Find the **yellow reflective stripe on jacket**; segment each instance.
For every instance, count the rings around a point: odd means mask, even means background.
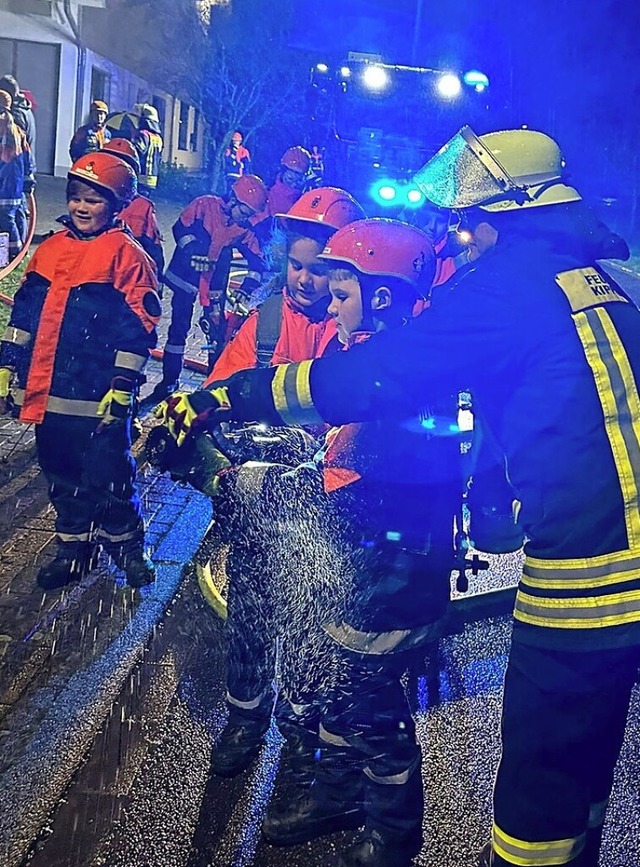
[[[640,550],[636,549],[588,558],[557,560],[541,560],[526,555],[523,567],[522,585],[542,590],[570,590],[583,591],[640,579]]]
[[[31,333],[19,328],[15,326],[8,326],[2,336],[2,341],[14,344],[20,346],[25,346],[29,344],[32,337]]]
[[[516,597],[514,616],[519,621],[538,626],[568,629],[589,629],[616,626],[634,622],[640,622],[640,590],[632,591],[601,596],[542,598],[527,594],[519,587]]]
[[[575,859],[583,851],[586,841],[586,833],[575,838],[538,842],[529,842],[512,837],[504,832],[494,822],[492,834],[492,843],[494,851],[507,862],[522,867],[537,867],[543,865],[564,865]]]
[[[606,309],[596,308],[576,314],[574,318],[587,360],[594,374],[594,379],[604,414],[605,427],[612,450],[623,498],[628,542],[630,548],[640,546],[640,401],[628,357]]]
[[[310,385],[310,374],[312,361],[308,360],[298,363],[278,366],[272,382],[272,395],[275,408],[285,424],[321,424],[323,420],[316,411],[312,401]]]

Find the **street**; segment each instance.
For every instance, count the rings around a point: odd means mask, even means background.
[[[53,549],[53,516],[43,480],[34,461],[33,436],[14,421],[0,420],[0,744],[0,860],[4,867],[207,867],[332,867],[348,833],[290,849],[277,849],[262,841],[258,829],[276,778],[281,741],[273,725],[258,761],[237,779],[225,780],[208,775],[211,754],[224,721],[224,625],[202,600],[190,560],[211,519],[211,504],[201,495],[164,477],[143,461],[138,442],[139,478],[152,556],[158,567],[158,582],[151,588],[133,592],[106,562],[71,589],[45,595],[35,584],[35,572]],[[471,583],[466,603],[458,601],[443,637],[426,653],[422,665],[408,675],[407,686],[416,716],[423,753],[426,845],[415,863],[420,867],[474,867],[478,851],[490,835],[492,785],[498,761],[501,687],[511,631],[507,608],[510,591],[494,606],[477,594],[516,585],[521,555],[490,556],[491,570]],[[627,867],[640,864],[637,781],[640,777],[640,692],[636,687],[625,745],[606,822],[602,866]],[[44,178],[39,233],[52,229],[57,207],[54,198],[65,188],[59,180]],[[640,301],[640,277],[626,266],[610,265],[610,271],[634,300]],[[156,208],[167,240],[180,205],[160,201]],[[147,393],[160,378],[160,362],[149,363]],[[185,386],[194,388],[202,377],[185,371]]]

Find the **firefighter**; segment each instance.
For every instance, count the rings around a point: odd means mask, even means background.
[[[231,193],[231,189],[236,180],[244,174],[251,174],[251,156],[249,151],[243,144],[243,136],[241,132],[237,130],[232,133],[230,144],[226,149],[223,156],[225,177],[227,181],[227,194]]]
[[[197,197],[184,209],[173,227],[176,248],[164,275],[164,283],[172,290],[171,319],[163,356],[163,375],[150,398],[157,403],[177,389],[195,302],[198,297],[203,309],[202,323],[209,332],[216,327],[220,336],[224,327],[224,308],[232,250],[237,247],[245,256],[250,269],[240,289],[248,296],[259,284],[263,269],[263,262],[259,245],[248,219],[263,209],[267,200],[267,191],[261,179],[254,175],[245,175],[236,181],[228,198],[211,195]],[[211,365],[217,356],[213,351],[210,356]]]
[[[281,368],[235,374],[222,389],[188,398],[190,409],[177,424],[182,437],[198,417],[218,411],[220,417],[294,423],[409,417],[438,383],[469,384],[491,432],[506,454],[510,478],[521,506],[519,518],[527,537],[524,567],[515,603],[513,635],[504,688],[501,759],[495,784],[492,840],[481,863],[499,865],[595,867],[616,761],[621,747],[630,697],[640,661],[640,613],[636,601],[640,587],[636,566],[640,552],[640,516],[636,477],[640,459],[640,312],[596,260],[622,245],[595,227],[577,189],[566,182],[563,157],[555,140],[534,130],[509,130],[477,136],[466,126],[423,167],[416,179],[425,195],[437,205],[461,211],[477,261],[426,315],[412,321],[408,329],[379,335],[348,353]]]
[[[224,378],[241,369],[273,365],[284,359],[304,359],[317,357],[339,348],[334,320],[327,312],[329,299],[326,263],[318,258],[331,234],[337,229],[363,216],[362,208],[348,192],[336,188],[325,188],[305,193],[287,213],[278,215],[287,236],[287,284],[249,316],[237,335],[225,349],[208,380]],[[275,670],[275,632],[274,587],[268,585],[277,583],[273,555],[264,536],[264,522],[246,514],[245,520],[235,519],[237,528],[226,564],[230,577],[227,628],[227,699],[229,719],[212,758],[212,772],[226,776],[234,776],[246,768],[258,755],[271,719]],[[307,745],[296,741],[289,751],[304,752]]]
[[[136,239],[155,264],[158,280],[162,279],[164,268],[164,262],[163,239],[158,225],[155,208],[149,198],[137,194],[128,205],[124,207],[119,216],[131,230]],[[127,138],[114,138],[105,145],[103,151],[117,156],[133,169],[137,177],[140,172],[140,164],[137,152],[134,146]]]
[[[140,115],[140,124],[133,141],[139,154],[141,169],[139,177],[139,192],[143,195],[150,198],[156,192],[164,142],[161,133],[159,116],[157,110],[153,105],[146,103],[134,105],[134,111]]]
[[[300,197],[305,187],[307,174],[311,163],[311,156],[307,149],[301,146],[294,146],[287,149],[282,156],[275,180],[269,191],[267,204],[263,211],[252,218],[251,222],[258,237],[263,245],[268,240],[272,232],[275,215],[286,213]]]
[[[111,140],[111,133],[105,125],[109,109],[107,104],[101,100],[92,100],[90,108],[89,121],[77,129],[70,143],[69,152],[72,163],[84,155],[101,149]]]
[[[116,156],[99,152],[81,157],[68,172],[67,196],[69,213],[64,229],[39,246],[28,265],[12,309],[9,324],[0,344],[0,408],[5,412],[13,401],[21,422],[35,424],[38,459],[49,486],[49,495],[56,513],[57,553],[54,560],[40,569],[36,581],[46,591],[78,580],[94,566],[97,543],[124,569],[129,586],[139,587],[155,581],[155,570],[144,549],[144,530],[141,508],[135,485],[135,465],[130,452],[130,422],[135,398],[150,350],[156,344],[156,329],[161,311],[153,265],[116,215],[136,194],[136,174]]]

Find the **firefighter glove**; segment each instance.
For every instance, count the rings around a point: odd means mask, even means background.
[[[213,390],[201,390],[191,393],[177,392],[157,406],[154,412],[155,417],[162,419],[178,446],[181,446],[192,431],[205,426],[212,414],[219,410],[227,410],[231,409],[226,387],[220,387]]]
[[[12,375],[12,369],[5,367],[0,367],[0,415],[3,415],[11,411],[13,401],[10,394],[10,390]]]
[[[190,261],[190,265],[193,270],[197,272],[202,273],[210,271],[212,267],[212,263],[206,255],[192,255]]]
[[[103,417],[99,425],[99,429],[115,423],[124,423],[132,413],[134,396],[132,392],[111,388],[104,396],[100,402],[96,414]]]

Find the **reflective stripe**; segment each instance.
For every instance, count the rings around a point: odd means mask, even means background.
[[[254,271],[249,270],[246,275],[246,278],[252,279],[256,281],[256,282],[260,282],[261,276],[260,272]]]
[[[639,501],[640,481],[640,399],[626,352],[606,310],[596,308],[585,312],[576,314],[574,318],[587,360],[591,368],[604,415],[605,427],[612,450],[623,497],[629,548],[640,547],[640,505]]]
[[[87,542],[91,540],[91,533],[88,531],[83,533],[73,534],[58,532],[56,534],[57,538],[62,542],[68,543],[73,542]]]
[[[319,740],[332,745],[346,747],[351,747],[351,744],[344,738],[338,735],[332,733],[326,730],[321,722],[319,725]]]
[[[272,382],[272,393],[275,409],[286,424],[322,424],[323,420],[313,405],[310,386],[310,374],[312,361],[305,361],[297,363],[278,366]]]
[[[403,785],[407,783],[411,776],[415,771],[418,765],[415,762],[411,767],[404,771],[393,775],[377,775],[368,767],[364,767],[364,774],[371,780],[376,783],[383,785]]]
[[[164,274],[164,282],[171,288],[173,288],[172,283],[181,290],[187,293],[195,296],[199,291],[198,287],[182,279],[173,272],[167,269]]]
[[[115,358],[115,366],[132,370],[137,372],[141,372],[147,361],[147,356],[141,356],[130,352],[122,351],[117,351]]]
[[[640,621],[640,586],[624,590],[620,585],[633,581],[640,585],[640,575],[638,568],[640,553],[637,549],[590,558],[546,561],[526,556],[513,614],[517,620],[537,626],[572,629],[602,628]],[[612,592],[600,595],[588,595],[589,589],[609,586]],[[576,596],[556,595],[558,591],[575,591]],[[529,589],[546,591],[545,595],[528,592]]]
[[[14,326],[8,326],[5,331],[2,337],[2,341],[21,346],[27,345],[31,339],[31,333]]]
[[[265,693],[252,700],[246,701],[242,701],[234,697],[227,691],[227,702],[236,707],[247,710],[257,709],[266,695]]]
[[[44,411],[57,414],[86,417],[95,417],[99,406],[99,402],[56,397],[54,396],[49,396]],[[24,402],[24,389],[16,389],[12,392],[17,406],[22,406]]]
[[[195,235],[191,235],[187,234],[182,236],[177,242],[177,246],[182,249],[190,243],[194,242],[197,240]]]
[[[297,704],[287,700],[290,707],[296,717],[304,717],[309,709],[313,705],[309,704]]]
[[[588,821],[588,828],[593,829],[600,828],[604,823],[609,801],[608,799],[601,802],[591,804],[590,807]]]
[[[586,629],[616,626],[634,622],[640,622],[640,590],[602,596],[543,598],[527,594],[520,588],[517,592],[514,615],[519,621],[541,626],[571,629]]]
[[[540,589],[585,590],[640,579],[640,553],[637,549],[589,558],[558,560],[542,560],[526,556],[523,568],[523,584],[529,587]]]
[[[324,631],[336,642],[347,649],[369,655],[385,655],[403,650],[439,636],[440,632],[438,624],[434,623],[416,629],[396,630],[385,632],[366,632],[358,630],[345,622],[339,624],[331,623],[323,625]]]
[[[139,536],[140,532],[140,527],[136,527],[135,529],[125,533],[116,535],[108,533],[107,531],[102,528],[96,529],[96,535],[104,538],[111,542],[118,543],[128,541],[133,538]]]
[[[186,344],[179,345],[175,344],[166,344],[164,348],[164,352],[169,354],[173,354],[182,355],[184,354],[186,348]]]
[[[578,856],[584,848],[586,841],[586,834],[582,833],[579,837],[559,840],[540,842],[529,842],[512,837],[503,832],[494,822],[492,837],[493,848],[496,853],[510,864],[519,865],[526,867],[561,865],[567,864]]]

